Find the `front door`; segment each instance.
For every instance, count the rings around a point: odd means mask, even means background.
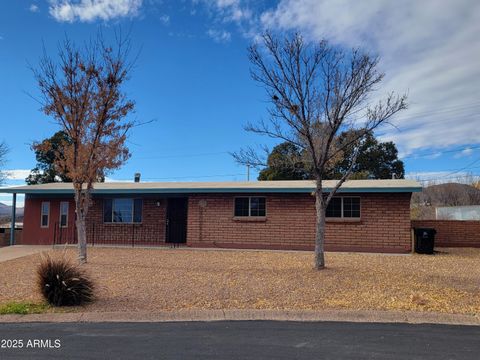
[[[166,243],[186,243],[187,216],[188,202],[188,198],[169,198],[167,207],[166,230]]]

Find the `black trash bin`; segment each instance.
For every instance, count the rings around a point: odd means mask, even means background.
[[[432,228],[415,228],[415,252],[421,254],[434,254],[434,242],[435,238],[436,230]]]

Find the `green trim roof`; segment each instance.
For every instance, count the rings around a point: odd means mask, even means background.
[[[138,183],[132,182],[116,182],[94,183],[93,194],[183,194],[206,193],[311,193],[315,188],[315,182],[309,180],[293,181],[263,181],[241,182],[142,182]],[[413,180],[397,179],[399,180],[349,180],[342,185],[339,192],[344,193],[383,193],[416,192],[421,191],[421,185]],[[50,194],[73,194],[73,187],[71,183],[50,183],[47,184],[0,188],[0,193],[12,193],[45,195]],[[326,192],[332,189],[338,181],[334,180],[324,180],[323,185]]]

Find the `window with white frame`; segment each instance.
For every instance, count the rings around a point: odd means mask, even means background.
[[[60,227],[68,227],[68,216],[69,206],[69,202],[60,202],[60,220],[59,218]]]
[[[48,227],[49,225],[50,206],[50,202],[42,202],[41,205],[41,227]]]
[[[326,218],[360,218],[360,197],[343,197],[333,197],[330,202],[326,210]]]
[[[122,198],[117,198],[115,199],[104,199],[104,223],[142,223],[142,199]]]
[[[265,197],[235,197],[234,214],[235,217],[266,217],[266,201]]]

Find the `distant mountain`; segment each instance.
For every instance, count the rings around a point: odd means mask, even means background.
[[[10,217],[11,213],[11,206],[1,203],[0,204],[0,218]],[[23,217],[23,208],[18,208],[17,207],[16,212],[17,217]]]

